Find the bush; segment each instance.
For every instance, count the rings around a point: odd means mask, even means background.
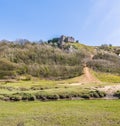
[[[100,91],[96,90],[97,91],[92,91],[90,92],[90,96],[94,98],[101,98],[106,96],[105,92]]]
[[[32,101],[36,100],[36,97],[34,95],[26,93],[23,93],[22,96],[22,100],[25,100]]]
[[[46,98],[50,100],[58,100],[59,99],[59,95],[55,94],[51,94],[53,95],[48,95]]]
[[[25,100],[32,101],[36,100],[36,98],[33,94],[25,93],[15,93],[11,95],[5,95],[6,98],[6,96],[10,99],[8,100],[16,101]]]
[[[63,92],[59,94],[60,99],[71,99],[72,97],[71,93]]]

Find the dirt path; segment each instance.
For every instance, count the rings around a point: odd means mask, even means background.
[[[75,86],[87,83],[92,83],[101,82],[93,75],[91,74],[93,73],[91,73],[89,68],[88,67],[84,67],[84,71],[83,69],[84,73],[78,80],[78,83],[73,83],[69,85],[74,86]]]
[[[98,82],[98,79],[93,75],[92,74],[91,72],[90,74],[90,70],[87,66],[86,68],[85,66],[84,71],[86,82]],[[100,81],[99,80],[99,82],[100,82]]]

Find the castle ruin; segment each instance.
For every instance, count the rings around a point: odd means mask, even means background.
[[[59,39],[58,42],[62,47],[65,43],[70,42],[75,42],[75,39],[72,37],[62,35]]]

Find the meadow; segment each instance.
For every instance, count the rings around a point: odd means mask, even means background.
[[[92,78],[97,78],[101,81],[91,82],[90,82],[89,78],[87,78],[86,74],[74,78],[63,80],[49,80],[34,78],[28,81],[20,80],[10,81],[6,81],[4,80],[0,82],[0,99],[6,101],[16,101],[27,100],[31,101],[40,100],[53,100],[66,99],[88,98],[86,99],[95,98],[101,98],[105,96],[106,94],[107,93],[103,91],[99,91],[99,88],[102,88],[106,86],[115,86],[119,85],[120,81],[120,77],[116,75],[101,73],[90,70],[89,69],[90,75],[91,73]]]
[[[111,74],[101,74],[98,72],[95,72],[91,70],[89,72],[101,80],[100,82],[90,83],[85,83],[81,84],[80,82],[84,79],[84,75],[70,79],[62,80],[48,80],[33,78],[31,80],[27,81],[20,80],[18,81],[1,81],[0,84],[0,100],[1,98],[0,105],[0,126],[94,126],[92,125],[99,126],[119,126],[120,124],[120,113],[119,109],[120,105],[120,100],[103,100],[99,98],[100,99],[91,100],[84,100],[84,98],[90,99],[89,98],[89,96],[95,96],[97,99],[98,95],[101,95],[101,92],[91,92],[93,87],[94,88],[98,88],[110,85],[118,85],[120,81],[118,76],[114,75],[115,78],[117,78],[117,82],[116,83],[114,77],[112,80],[108,79],[112,77],[113,75]],[[5,101],[5,99],[3,101],[3,95],[4,97],[9,97],[9,100]],[[25,97],[21,101],[20,96]],[[18,98],[19,99],[16,103],[15,100]],[[37,99],[33,99],[35,95]],[[22,96],[25,92],[26,95]],[[27,98],[26,100],[25,98],[26,96]],[[62,96],[62,98],[59,97]],[[100,77],[99,74],[101,75]]]
[[[56,101],[42,102],[38,101],[32,102],[8,102],[0,101],[0,126],[94,126],[92,125],[99,126],[119,126],[120,124],[120,113],[119,109],[120,105],[120,101],[118,100],[80,100],[66,101],[62,100],[64,101]]]

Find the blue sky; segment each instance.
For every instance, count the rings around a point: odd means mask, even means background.
[[[63,34],[66,35],[75,37],[75,39],[79,40],[81,43],[89,45],[98,45],[105,44],[119,45],[120,47],[120,0],[0,0],[0,40],[4,39],[11,40],[17,40],[15,39],[23,38],[31,40],[46,40],[50,39],[54,37],[58,37]]]

